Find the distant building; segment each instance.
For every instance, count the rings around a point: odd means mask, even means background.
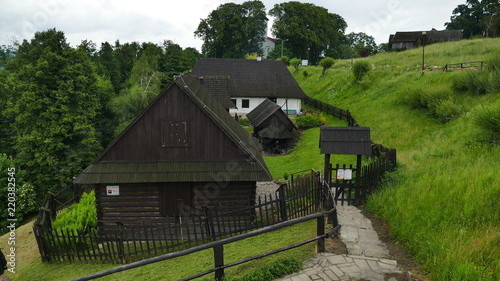
[[[216,84],[222,87],[228,87],[219,91],[228,92],[235,107],[229,109],[231,114],[244,115],[249,113],[265,100],[269,99],[279,105],[287,114],[297,114],[301,112],[301,100],[307,97],[295,80],[290,72],[282,61],[271,60],[225,59],[211,58],[201,58],[197,63],[190,74],[200,80],[206,80],[206,77],[219,77],[218,80],[227,79],[222,82]],[[201,82],[202,86],[207,82]],[[211,89],[209,92],[215,91],[215,89]]]
[[[395,34],[391,34],[389,38],[389,45],[392,50],[401,50],[414,48],[420,45],[421,39],[424,31],[412,31],[408,32],[396,32]],[[448,30],[438,31],[434,29],[430,31],[425,31],[426,39],[426,44],[438,43],[439,42],[458,41],[463,39],[462,30]]]
[[[277,40],[278,39],[275,39],[270,37],[266,37],[263,43],[262,47],[264,54],[263,52],[263,57],[266,59],[269,53],[269,52],[275,48],[275,44]]]

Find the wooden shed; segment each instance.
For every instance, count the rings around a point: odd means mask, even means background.
[[[184,75],[177,78],[160,93],[139,115],[73,182],[95,186],[98,221],[100,227],[119,222],[125,224],[167,222],[169,218],[189,215],[197,212],[204,206],[210,208],[216,207],[228,210],[251,206],[255,204],[256,181],[268,181],[272,178],[254,140],[229,114],[220,103],[201,86],[198,79],[188,75]]]
[[[248,118],[254,128],[254,136],[259,139],[260,142],[264,151],[277,154],[283,153],[290,149],[298,138],[299,134],[296,127],[293,123],[283,111],[281,107],[274,102],[268,99],[266,99],[247,115]]]

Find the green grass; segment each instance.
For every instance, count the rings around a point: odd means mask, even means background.
[[[291,173],[313,168],[314,169],[320,171],[324,170],[324,155],[320,155],[319,142],[319,135],[320,127],[308,129],[303,131],[300,139],[289,153],[283,156],[268,156],[264,158],[266,164],[271,172],[274,179],[279,179],[284,178],[285,173]],[[338,119],[326,114],[321,113],[321,118],[325,118],[326,126],[347,126],[346,122]],[[331,158],[332,163],[349,164],[355,163],[355,157],[342,155],[338,155]]]
[[[31,232],[32,222],[18,228],[16,232],[16,273],[5,273],[8,278],[15,281],[33,280],[48,281],[58,281],[69,280],[118,266],[118,264],[89,264],[76,262],[72,263],[56,263],[52,264],[42,263],[35,240]],[[205,250],[200,252],[170,260],[164,261],[114,274],[98,279],[101,280],[175,280],[197,274],[213,267],[213,250]],[[314,220],[229,244],[224,247],[224,253],[225,263],[230,263],[303,241],[316,236],[316,221]],[[230,278],[240,277],[274,261],[291,256],[299,260],[305,260],[313,256],[315,252],[315,244],[311,243],[300,247],[264,258],[227,269],[226,273]],[[8,236],[4,235],[0,239],[0,245],[6,245]],[[213,274],[204,277],[213,279]],[[6,254],[5,247],[3,252]]]
[[[355,83],[350,61],[340,61],[322,77],[321,68],[307,67],[308,76],[300,75],[304,68],[298,71],[291,70],[298,82],[308,95],[341,108],[348,109],[362,126],[370,126],[373,141],[398,149],[399,170],[388,176],[382,190],[370,198],[367,208],[376,212],[388,222],[394,235],[420,262],[433,280],[500,280],[500,176],[500,145],[489,133],[477,126],[474,120],[474,112],[483,110],[484,105],[495,104],[500,97],[500,92],[496,90],[482,94],[460,91],[452,85],[464,78],[464,71],[479,73],[478,70],[465,70],[443,73],[439,70],[427,70],[424,75],[420,75],[421,48],[398,53],[386,53],[363,59],[373,67],[360,83]],[[500,39],[483,39],[438,44],[426,46],[426,65],[443,66],[448,63],[488,60],[500,52]]]

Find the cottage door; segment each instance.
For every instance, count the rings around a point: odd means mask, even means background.
[[[193,188],[191,183],[165,183],[160,186],[160,212],[162,216],[174,216],[178,217],[187,215],[193,211]]]

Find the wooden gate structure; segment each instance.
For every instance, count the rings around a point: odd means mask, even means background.
[[[320,136],[320,144],[321,154],[325,155],[324,179],[335,195],[335,201],[343,206],[345,202],[349,205],[360,205],[362,196],[362,174],[361,170],[362,164],[362,155],[372,155],[372,145],[370,137],[370,127],[321,127]],[[330,162],[331,154],[338,154],[357,155],[356,166],[348,165],[341,165],[337,164],[334,168]]]

